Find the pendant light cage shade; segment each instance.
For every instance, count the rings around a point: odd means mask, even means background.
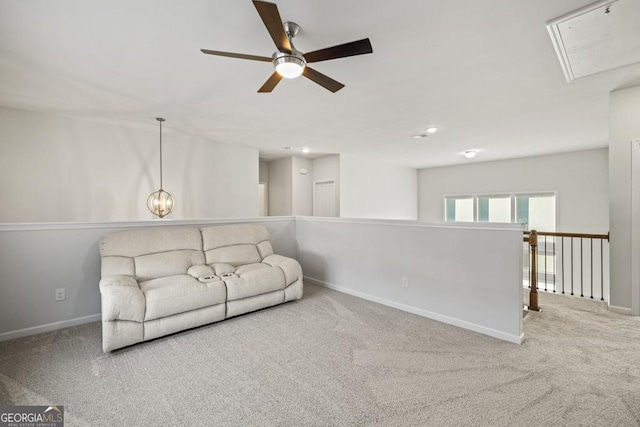
[[[174,199],[172,195],[160,188],[159,190],[151,194],[150,195],[147,200],[147,206],[150,212],[159,217],[162,218],[167,215],[171,212],[174,206]]]
[[[169,193],[163,190],[162,185],[163,184],[162,177],[162,123],[166,120],[163,118],[156,118],[160,125],[160,189],[150,194],[147,200],[147,206],[150,212],[160,218],[162,218],[171,212],[175,204],[173,196]]]

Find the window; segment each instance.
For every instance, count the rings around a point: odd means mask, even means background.
[[[455,198],[446,198],[446,221],[473,222],[474,220],[474,201],[473,197],[455,197]]]
[[[445,196],[445,221],[524,223],[526,230],[556,231],[556,193],[545,193],[510,194],[488,195],[473,195]]]
[[[478,208],[478,222],[511,222],[511,200],[510,196],[483,196],[477,198]]]
[[[539,195],[518,195],[515,200],[516,204],[516,223],[525,223],[525,230],[555,231],[555,223],[556,213],[555,209],[556,199],[555,194],[543,194]]]

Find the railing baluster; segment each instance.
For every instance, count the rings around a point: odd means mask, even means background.
[[[544,283],[544,287],[545,293],[547,290],[547,236],[544,236]]]
[[[556,261],[556,236],[553,236],[552,244],[553,244],[552,250],[553,252],[553,262],[552,266],[553,276],[554,281],[553,284],[553,293],[556,293],[557,282]]]
[[[581,297],[584,297],[583,292],[583,278],[584,274],[583,267],[583,240],[584,239],[580,238],[580,277]]]
[[[590,253],[591,257],[591,289],[590,294],[591,292],[590,298],[593,299],[593,238],[590,239],[591,251]]]
[[[574,257],[574,246],[573,242],[574,240],[575,239],[571,238],[571,294],[569,295],[574,295],[573,289],[574,287],[574,265],[573,267],[574,261],[573,263]]]
[[[561,246],[562,258],[561,256],[562,262],[562,267],[561,265],[562,271],[562,294],[566,293],[565,292],[564,290],[565,278],[564,271],[565,273],[564,264],[564,246],[565,248],[564,241],[565,236],[562,236],[561,239]]]
[[[603,272],[604,268],[603,259],[603,239],[599,240],[601,241],[601,301],[604,301],[604,290],[603,292],[604,286],[604,279],[603,281],[604,276]]]

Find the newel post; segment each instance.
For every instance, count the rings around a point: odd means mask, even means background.
[[[528,309],[534,311],[540,311],[540,308],[538,304],[537,279],[537,252],[538,236],[536,230],[531,230],[529,237],[530,252],[531,256],[530,263],[530,269],[531,273],[530,282],[531,287],[530,292],[530,297]]]

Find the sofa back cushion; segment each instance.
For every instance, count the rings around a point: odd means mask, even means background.
[[[133,276],[140,281],[180,274],[185,274],[191,265],[204,264],[204,255],[202,251],[202,237],[198,228],[184,227],[159,227],[146,229],[122,231],[106,234],[100,239],[100,251],[102,258],[102,277],[117,275]]]
[[[201,228],[205,261],[208,264],[219,263],[227,263],[236,266],[261,262],[264,257],[269,255],[273,252],[269,240],[269,234],[266,228],[261,225],[249,224],[232,224],[234,225],[214,226],[210,226]]]

